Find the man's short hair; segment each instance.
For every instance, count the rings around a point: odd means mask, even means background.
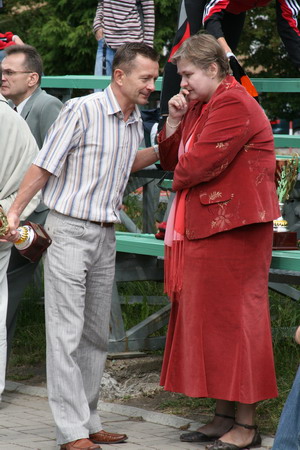
[[[24,65],[24,69],[29,71],[36,72],[39,76],[39,84],[41,83],[41,79],[43,72],[43,65],[41,57],[35,48],[32,46],[26,44],[24,45],[16,45],[10,46],[5,49],[5,55],[8,56],[21,53],[25,55]]]
[[[116,53],[113,60],[112,69],[112,75],[117,68],[123,70],[126,74],[130,73],[134,65],[134,61],[138,54],[153,61],[158,62],[159,56],[157,52],[151,47],[143,43],[126,43],[117,49]]]

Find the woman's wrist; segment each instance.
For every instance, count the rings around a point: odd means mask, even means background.
[[[170,122],[169,117],[168,115],[166,122],[166,123],[170,128],[174,129],[178,127],[180,125],[181,121],[180,119],[177,123],[174,123]]]

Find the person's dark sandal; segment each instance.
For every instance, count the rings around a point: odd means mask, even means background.
[[[180,441],[185,442],[200,442],[204,443],[208,442],[212,442],[219,438],[220,436],[221,435],[215,436],[217,435],[211,436],[207,436],[206,434],[199,431],[192,431],[194,432],[185,433],[181,435],[180,436]],[[236,418],[234,417],[219,413],[215,413],[215,416],[226,418],[234,420]],[[229,429],[225,432],[227,432],[232,428],[232,424]]]
[[[224,442],[220,440],[216,440],[213,445],[207,446],[207,450],[238,450],[252,448],[260,448],[262,440],[259,431],[258,433],[257,425],[251,425],[243,424],[236,422],[235,421],[235,425],[246,428],[246,429],[255,430],[255,433],[253,438],[251,442],[248,444],[242,446],[238,446],[234,444]]]

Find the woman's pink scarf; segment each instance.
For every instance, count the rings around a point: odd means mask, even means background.
[[[180,291],[182,286],[183,260],[183,249],[185,229],[185,201],[188,189],[177,192],[172,204],[167,222],[164,243],[165,241],[164,280],[164,285],[165,291],[172,300],[175,293]],[[178,157],[184,154],[186,150],[182,140],[181,140],[178,153]],[[187,142],[186,149],[188,146]]]
[[[164,242],[165,242],[164,276],[164,289],[172,301],[174,299],[175,295],[181,291],[182,285],[184,261],[184,255],[185,219],[185,213],[186,197],[189,189],[185,189],[177,192],[171,207],[167,223]],[[195,130],[203,112],[207,104],[204,104],[202,108],[201,113],[198,118],[193,127],[185,146],[182,139],[181,139],[178,152],[178,159],[191,148],[194,142]]]

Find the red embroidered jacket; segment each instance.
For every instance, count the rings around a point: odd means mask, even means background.
[[[232,76],[227,76],[219,86],[203,111],[201,102],[192,102],[180,126],[172,136],[165,138],[165,128],[158,136],[161,166],[166,170],[174,170],[173,190],[178,191],[188,188],[185,219],[186,235],[188,239],[204,238],[213,234],[249,224],[272,221],[280,216],[275,184],[275,171],[276,163],[272,130],[265,114],[258,104]],[[200,113],[201,117],[195,130],[194,142],[187,152],[178,159],[178,149],[181,137],[186,144],[190,132]]]

